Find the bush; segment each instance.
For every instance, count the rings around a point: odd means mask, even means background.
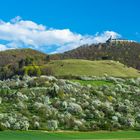
[[[67,108],[69,112],[70,112],[74,114],[78,114],[82,113],[82,107],[79,105],[75,103],[69,103],[68,108]]]
[[[49,75],[47,76],[51,75],[54,75],[54,72],[52,68],[50,67],[41,67],[41,71],[42,75]]]
[[[48,130],[52,130],[51,131],[59,129],[58,128],[58,121],[56,120],[51,120],[47,121],[47,126]]]
[[[0,123],[0,131],[2,131],[6,130],[6,127]]]
[[[39,66],[33,65],[29,65],[31,66],[27,66],[23,68],[24,74],[24,75],[35,76],[40,76],[41,75],[41,71]]]

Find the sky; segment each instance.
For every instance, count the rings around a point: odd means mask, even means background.
[[[1,0],[0,3],[0,52],[7,49],[24,48],[32,48],[47,53],[59,53],[64,52],[68,50],[73,49],[85,44],[99,43],[105,42],[111,35],[113,39],[114,38],[122,38],[126,39],[133,40],[140,42],[140,13],[139,9],[140,5],[140,0]]]

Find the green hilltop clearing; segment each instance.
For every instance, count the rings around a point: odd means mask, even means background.
[[[140,75],[139,71],[131,67],[128,67],[123,64],[120,63],[115,61],[109,60],[93,61],[78,59],[67,59],[65,60],[57,60],[51,61],[45,66],[53,68],[54,74],[54,75],[59,76],[69,75],[78,76],[84,76],[82,75],[89,76],[103,76],[105,74],[110,75],[108,76],[121,77],[139,77]]]

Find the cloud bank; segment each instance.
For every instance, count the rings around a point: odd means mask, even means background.
[[[46,52],[49,51],[49,53],[58,53],[73,49],[80,46],[81,45],[85,44],[100,43],[105,42],[111,35],[113,39],[117,38],[121,35],[113,31],[105,31],[102,33],[97,33],[94,35],[83,35],[70,31],[70,29],[60,29],[48,28],[44,25],[38,24],[32,21],[26,20],[22,20],[19,16],[7,22],[6,22],[2,20],[0,22],[0,51],[7,50],[5,49],[22,48],[31,48],[39,50]]]

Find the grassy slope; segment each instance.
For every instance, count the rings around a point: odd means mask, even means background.
[[[114,84],[112,83],[107,81],[95,80],[91,80],[87,81],[83,80],[79,80],[75,79],[77,80],[71,80],[71,81],[79,83],[82,85],[88,85],[89,84],[93,86],[101,86],[106,85],[110,86]]]
[[[50,132],[51,133],[37,131],[31,132],[33,131],[28,132],[22,131],[6,131],[4,132],[0,132],[0,139],[3,140],[70,140],[74,139],[85,140],[89,139],[110,140],[138,140],[140,139],[140,135],[139,131],[130,131],[106,132],[74,132],[63,132],[59,133],[55,132],[56,133]]]
[[[118,62],[113,61],[109,60],[101,61],[91,61],[87,60],[73,59],[70,59],[66,60],[59,60],[51,61],[48,65],[53,68],[55,75],[59,76],[66,75],[79,75],[96,76],[104,76],[102,75],[107,74],[111,76],[120,77],[136,77],[140,76],[140,74],[137,70],[133,68],[129,68]]]

